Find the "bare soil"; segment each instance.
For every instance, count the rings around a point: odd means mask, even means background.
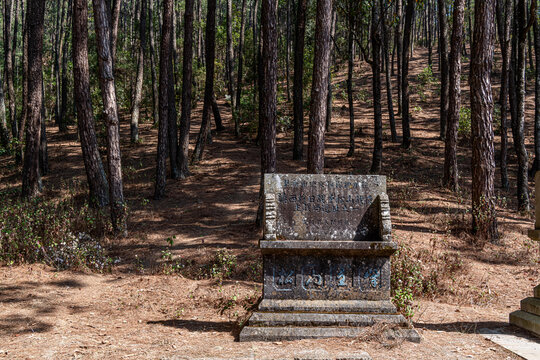
[[[228,130],[215,134],[201,163],[191,168],[192,176],[183,181],[167,180],[167,197],[159,201],[152,200],[157,132],[149,122],[141,125],[142,145],[129,145],[129,121],[122,121],[121,128],[125,192],[130,210],[128,238],[105,238],[112,257],[120,259],[110,273],[101,274],[73,271],[58,271],[40,264],[0,268],[0,358],[23,359],[131,358],[291,358],[308,350],[323,349],[332,353],[365,350],[375,359],[520,359],[515,355],[480,336],[483,328],[522,333],[519,329],[508,325],[508,316],[540,281],[540,253],[538,245],[527,239],[526,231],[534,226],[531,214],[516,213],[515,176],[517,162],[513,150],[509,150],[510,192],[502,191],[497,171],[498,215],[501,239],[499,244],[474,245],[470,233],[470,152],[468,140],[460,141],[459,158],[462,190],[457,195],[441,187],[444,144],[438,137],[438,86],[434,84],[421,89],[413,88],[411,99],[413,144],[409,151],[391,142],[387,114],[384,115],[384,155],[382,175],[387,176],[395,240],[411,248],[410,255],[422,261],[426,271],[437,269],[436,291],[415,302],[415,313],[412,322],[423,338],[423,343],[385,343],[374,328],[357,339],[334,339],[263,343],[240,343],[235,341],[240,323],[261,294],[261,260],[256,246],[261,233],[254,226],[260,180],[259,149],[248,134],[237,140],[233,134],[229,107],[221,100],[220,109]],[[354,157],[348,157],[348,110],[344,94],[345,74],[334,76],[335,94],[332,125],[326,140],[326,173],[367,174],[370,167],[373,142],[370,71],[366,63],[356,67],[356,127],[361,126],[364,134],[356,138],[357,147]],[[63,197],[70,191],[85,192],[85,174],[75,126],[66,134],[59,134],[55,128],[48,127],[51,173],[44,177],[45,197]],[[292,161],[292,130],[284,129],[278,136],[278,172],[305,172],[306,162]],[[215,263],[216,250],[228,248],[237,257],[237,269],[223,283],[207,274]],[[0,189],[20,187],[19,170],[5,157],[0,160]],[[532,151],[534,92],[531,82],[528,87],[526,108],[528,148]],[[411,78],[413,85],[418,83],[417,76],[427,65],[425,49],[415,49]],[[202,104],[193,113],[192,141],[197,137]],[[464,105],[468,107],[468,85],[464,78]],[[173,261],[165,261],[164,252],[170,251]],[[495,66],[495,83],[500,70]]]

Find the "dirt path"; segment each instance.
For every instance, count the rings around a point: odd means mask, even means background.
[[[530,217],[515,213],[515,193],[498,190],[501,243],[479,249],[470,245],[468,232],[470,197],[470,167],[467,143],[460,147],[459,158],[463,191],[457,196],[440,187],[444,146],[438,138],[438,115],[436,87],[425,89],[425,102],[417,91],[412,94],[413,122],[413,148],[407,151],[390,142],[387,116],[383,117],[385,141],[383,172],[387,177],[395,240],[412,248],[411,255],[423,261],[427,268],[438,268],[437,290],[430,297],[417,302],[413,322],[425,340],[419,345],[408,343],[384,345],[374,338],[264,343],[235,343],[236,323],[261,293],[260,271],[261,263],[257,248],[259,234],[254,225],[259,185],[259,149],[246,137],[235,139],[230,129],[215,135],[201,163],[191,168],[193,175],[185,181],[167,180],[167,197],[160,201],[152,201],[156,132],[149,123],[141,126],[142,145],[133,146],[128,143],[129,123],[122,122],[122,148],[125,188],[130,210],[130,236],[126,239],[109,239],[111,255],[120,259],[111,274],[89,274],[70,271],[58,272],[41,265],[0,267],[0,357],[17,359],[128,358],[132,359],[213,357],[228,358],[262,358],[291,357],[304,351],[322,349],[332,352],[365,350],[375,359],[465,359],[515,359],[519,358],[478,335],[482,328],[518,330],[507,325],[508,315],[539,281],[539,250],[523,234],[534,225]],[[348,146],[348,111],[342,93],[345,77],[336,75],[333,125],[327,137],[326,173],[366,174],[369,170],[372,150],[372,117],[369,72],[366,66],[357,69],[358,93],[369,92],[367,97],[359,97],[356,106],[357,126],[362,126],[365,135],[358,138],[355,157],[346,157]],[[51,174],[44,178],[46,196],[61,196],[69,190],[82,192],[85,186],[84,170],[74,128],[63,136],[49,128]],[[227,247],[237,259],[237,270],[221,285],[206,273],[215,263],[216,250]],[[278,172],[305,172],[305,162],[292,162],[291,130],[278,134]],[[19,179],[11,163],[7,160],[0,168],[1,188],[19,186]],[[413,79],[426,66],[421,48],[413,60]],[[453,276],[444,276],[450,260],[461,264]],[[200,105],[194,112],[193,140],[199,128]],[[220,102],[224,122],[231,128],[229,108]],[[511,150],[510,166],[511,182],[517,164]],[[170,252],[174,261],[164,265],[164,252]],[[528,117],[533,109],[530,90],[527,99]],[[527,133],[530,145],[532,135],[532,124],[528,124]]]

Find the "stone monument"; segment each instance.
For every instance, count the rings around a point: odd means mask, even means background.
[[[386,191],[386,178],[382,176],[324,175],[291,174],[264,174],[264,232],[259,244],[263,257],[263,299],[239,335],[239,341],[268,341],[334,337],[355,337],[364,331],[363,327],[382,322],[398,325],[391,332],[390,336],[401,337],[417,342],[421,339],[415,329],[408,329],[406,319],[398,313],[390,300],[390,257],[397,249],[397,244],[392,241],[389,201]]]
[[[514,311],[509,316],[510,323],[530,331],[540,337],[540,284],[534,288],[533,297],[528,297],[522,300],[521,301],[521,310]],[[529,230],[528,234],[531,239],[536,241],[540,241],[540,171],[537,171],[535,177],[535,230]]]

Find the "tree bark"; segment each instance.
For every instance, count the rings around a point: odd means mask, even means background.
[[[448,57],[447,34],[446,4],[445,0],[438,0],[439,30],[440,61],[441,64],[440,69],[441,93],[440,91],[440,138],[444,141],[446,134],[446,125],[448,109],[448,94],[449,90],[448,79]]]
[[[212,108],[214,80],[215,43],[216,30],[215,26],[216,4],[216,0],[209,0],[208,5],[206,27],[205,49],[206,65],[206,75],[203,110],[203,117],[195,148],[192,157],[192,163],[198,163],[202,158],[207,137],[210,131],[210,112]]]
[[[475,9],[474,30],[472,43],[470,72],[471,104],[472,150],[472,205],[473,233],[494,243],[499,239],[495,206],[494,181],[495,166],[494,155],[494,137],[492,125],[492,113],[493,105],[491,83],[491,72],[493,52],[494,18],[495,4],[493,0],[475,2]]]
[[[380,172],[382,164],[383,141],[382,136],[382,117],[381,94],[381,24],[378,4],[373,3],[372,8],[371,36],[372,52],[371,69],[372,67],[372,86],[373,96],[374,118],[374,145],[372,161],[370,172],[376,174]]]
[[[327,87],[329,62],[330,58],[330,41],[332,4],[332,0],[318,0],[317,3],[314,58],[311,97],[309,130],[308,157],[307,167],[308,173],[313,173],[320,174],[324,172],[324,148],[325,128]]]
[[[402,63],[401,69],[402,103],[401,109],[402,113],[402,120],[403,134],[402,147],[408,149],[411,143],[410,124],[409,101],[409,93],[408,76],[410,53],[411,31],[415,8],[415,0],[407,0],[407,5],[405,11],[405,22],[403,34]]]
[[[261,139],[261,178],[259,196],[259,204],[256,223],[259,227],[262,222],[262,213],[264,201],[263,195],[264,183],[264,173],[276,173],[276,128],[277,106],[277,58],[278,54],[277,45],[277,0],[262,0],[261,18],[262,62],[262,74],[263,80],[261,84],[262,95],[259,100],[261,103],[260,109]]]
[[[347,155],[349,157],[354,155],[355,149],[355,118],[354,113],[353,90],[353,79],[354,57],[353,49],[354,43],[354,35],[355,15],[353,11],[353,0],[349,0],[347,3],[349,12],[348,17],[348,38],[347,45],[348,67],[347,86],[347,90],[349,113],[349,149]]]
[[[108,189],[108,183],[99,152],[97,140],[94,126],[94,122],[90,91],[90,81],[88,57],[88,36],[87,27],[88,17],[87,0],[75,0],[73,11],[72,53],[73,65],[74,89],[74,98],[77,111],[78,128],[85,167],[90,193],[90,200],[91,204],[101,207],[107,206],[109,202]]]
[[[189,135],[191,123],[192,84],[193,39],[194,0],[186,0],[185,4],[184,25],[183,61],[182,78],[182,94],[180,126],[180,133],[177,160],[177,164],[179,172],[179,178],[184,179],[190,175],[188,163],[189,155]]]
[[[150,24],[149,28],[150,48],[151,73],[152,83],[153,109],[153,115],[154,119],[152,123],[157,124],[159,120],[159,97],[158,82],[156,68],[157,63],[155,59],[155,48],[154,21],[154,13],[153,8],[154,4],[154,0],[149,0],[149,12]]]
[[[41,178],[39,168],[39,153],[41,138],[41,120],[42,122],[41,109],[43,100],[42,87],[42,81],[43,77],[42,73],[43,63],[42,59],[43,49],[44,18],[45,4],[45,0],[35,0],[28,3],[28,60],[29,64],[28,73],[28,97],[27,104],[28,124],[26,134],[26,145],[24,157],[22,184],[22,198],[32,198],[38,195],[41,190]]]
[[[117,46],[118,32],[118,28],[120,17],[120,13],[122,4],[122,0],[114,0],[113,3],[112,13],[111,20],[111,44],[113,64],[116,63],[116,54]],[[152,1],[154,0],[149,0]]]
[[[445,156],[443,180],[444,185],[453,191],[458,191],[458,174],[457,151],[458,130],[461,101],[461,88],[460,84],[461,74],[461,51],[463,43],[463,36],[464,10],[465,0],[456,0],[454,3],[453,22],[449,63],[449,100],[446,135],[445,150]]]
[[[172,54],[171,53],[173,10],[174,0],[164,0],[163,5],[162,28],[161,33],[159,77],[159,124],[157,153],[156,180],[154,194],[155,200],[160,199],[165,195],[166,177],[166,172],[167,168],[166,164],[169,135],[169,102],[168,93],[170,88],[169,83],[172,79],[172,74],[169,73]]]
[[[530,176],[534,177],[536,171],[540,170],[540,31],[538,23],[538,20],[534,22],[534,46],[536,66],[535,81],[535,100],[534,131],[534,152],[535,156],[533,166],[533,172]]]
[[[241,17],[241,22],[239,43],[238,52],[238,69],[237,76],[236,99],[236,107],[234,110],[236,114],[238,125],[241,120],[240,116],[241,104],[242,84],[243,76],[243,50],[245,38],[245,12],[246,0],[242,0]],[[235,136],[240,136],[240,128],[236,129],[236,122],[235,125]]]
[[[397,57],[397,74],[398,102],[398,115],[402,115],[402,73],[401,75],[403,62],[402,63],[403,55],[403,45],[402,24],[404,23],[403,18],[403,7],[402,0],[397,0],[396,4],[397,22],[395,26],[395,33]]]
[[[169,69],[168,74],[172,81],[168,81],[168,91],[167,95],[169,104],[168,109],[168,133],[169,139],[168,144],[170,167],[170,177],[174,179],[179,179],[179,173],[177,165],[178,136],[177,113],[176,107],[175,74],[175,62],[174,58],[176,53],[175,46],[176,41],[175,37],[176,32],[174,27],[175,22],[174,5],[173,6],[173,29],[171,39],[171,50],[173,55],[171,60],[168,64]]]
[[[4,50],[5,78],[7,85],[8,102],[9,114],[9,118],[11,125],[12,136],[17,138],[18,130],[18,125],[16,119],[16,104],[14,83],[13,78],[14,74],[13,61],[13,32],[11,28],[11,21],[15,16],[15,4],[18,0],[5,0],[4,4],[5,6],[4,29]]]
[[[234,82],[234,54],[232,32],[232,10],[233,12],[232,4],[232,0],[227,0],[227,6],[226,23],[227,27],[226,46],[226,76],[228,92],[231,100],[231,110],[234,123],[235,135],[238,136],[239,134],[239,120],[237,116],[235,111],[236,107],[236,96]]]
[[[328,81],[327,106],[325,126],[325,130],[326,132],[330,131],[331,122],[332,118],[333,89],[332,80],[332,69],[333,55],[334,48],[332,39],[334,38],[335,34],[337,18],[337,14],[334,8],[332,8],[331,25],[331,32],[330,37],[331,35],[330,46],[330,57],[328,69]]]
[[[142,95],[144,75],[144,61],[146,46],[146,0],[141,0],[141,8],[139,22],[139,45],[138,50],[137,71],[134,95],[133,96],[131,114],[130,139],[132,143],[136,143],[139,138],[139,128],[140,106]]]
[[[106,126],[107,134],[107,153],[109,177],[109,192],[112,226],[115,233],[127,236],[127,206],[124,200],[123,192],[119,128],[114,76],[113,71],[113,60],[111,48],[110,29],[107,13],[106,5],[104,0],[93,0],[95,30],[96,34],[99,71],[99,79],[103,104],[103,114]]]
[[[7,125],[5,99],[3,88],[2,72],[0,70],[0,140],[3,147],[7,149],[11,138]]]
[[[518,36],[517,59],[515,71],[516,97],[516,120],[512,124],[512,133],[514,142],[514,146],[517,156],[518,163],[517,184],[518,210],[523,211],[529,211],[528,167],[528,156],[525,144],[525,137],[524,133],[525,123],[525,80],[526,56],[526,38],[532,22],[528,21],[526,14],[527,12],[525,0],[517,0],[516,16]],[[532,1],[531,10],[534,8],[534,13],[531,21],[536,18],[536,2]]]
[[[306,20],[306,11],[308,0],[298,0],[298,5],[296,17],[295,42],[294,45],[294,63],[293,86],[293,119],[294,129],[293,152],[293,160],[303,160],[303,154],[304,133],[303,84],[304,54],[304,44]]]
[[[386,6],[384,1],[380,1],[381,15],[382,18],[381,23],[381,27],[383,39],[383,49],[385,68],[385,73],[386,87],[389,118],[390,125],[391,131],[391,141],[394,143],[398,142],[397,135],[393,103],[391,76],[390,70],[389,43],[388,29],[387,29],[385,8]]]

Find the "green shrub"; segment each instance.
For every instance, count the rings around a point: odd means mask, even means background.
[[[458,129],[458,134],[463,137],[466,138],[470,138],[471,136],[471,109],[466,107],[461,107],[460,111]]]
[[[19,199],[9,199],[6,194],[0,194],[0,198],[4,199],[0,205],[0,262],[8,265],[26,263],[41,262],[59,269],[78,268],[87,268],[93,270],[102,271],[107,269],[111,266],[112,262],[103,246],[95,239],[102,234],[109,225],[104,215],[90,208],[87,203],[80,206],[76,206],[73,198],[57,202],[48,200],[38,199],[23,201]]]
[[[427,86],[432,84],[436,82],[436,79],[433,74],[431,66],[426,66],[417,77],[418,80],[423,86]]]
[[[221,282],[223,279],[227,279],[231,277],[236,268],[237,264],[237,259],[236,255],[232,254],[229,249],[220,249],[216,251],[214,261],[211,267],[211,276],[217,279]]]

